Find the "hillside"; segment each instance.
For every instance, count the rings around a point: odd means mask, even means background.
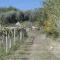
[[[42,7],[34,8],[34,10],[32,6],[32,9],[28,10],[21,10],[14,7],[0,7],[0,60],[60,60],[60,0],[43,0],[43,5]],[[18,5],[20,9],[20,5],[19,5],[20,3]],[[26,6],[23,3],[24,7]],[[28,8],[27,6],[26,8]],[[28,7],[28,4],[27,5]]]

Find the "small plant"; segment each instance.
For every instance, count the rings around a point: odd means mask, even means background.
[[[3,47],[0,47],[0,60],[5,60],[6,53]]]
[[[53,31],[47,33],[47,37],[48,36],[55,38],[58,38],[59,37],[59,33],[57,31],[53,30]]]

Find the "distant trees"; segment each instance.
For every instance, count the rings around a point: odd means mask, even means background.
[[[39,24],[42,24],[44,19],[45,19],[46,14],[45,16],[44,14],[46,13],[43,12],[43,8],[39,8],[34,10],[22,11],[16,9],[12,7],[8,7],[10,8],[0,8],[0,21],[4,24],[10,24],[8,23],[12,24],[10,23],[16,23],[18,20],[20,22],[29,21],[34,23],[35,21],[39,21]]]
[[[10,7],[8,8],[0,8],[0,25],[2,23],[3,24],[7,24],[5,23],[10,24],[8,23],[12,24],[10,23],[16,23],[17,21],[22,22],[20,21],[24,22],[22,21],[28,21],[29,19],[30,14],[22,11],[20,11],[14,8]]]
[[[17,21],[16,17],[16,13],[12,13],[14,14],[9,14],[6,18],[5,16],[6,23],[16,23]]]
[[[13,23],[17,21],[16,18],[15,20],[16,14],[15,13],[11,11],[12,12],[1,13],[0,16],[0,22],[3,24]]]

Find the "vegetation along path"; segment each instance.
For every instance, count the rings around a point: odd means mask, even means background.
[[[23,44],[19,47],[17,51],[15,51],[15,53],[9,56],[10,57],[6,60],[60,60],[60,58],[56,56],[58,54],[54,54],[53,49],[54,48],[50,46],[52,46],[51,43],[52,40],[48,39],[50,38],[47,38],[45,34],[41,34],[40,32],[32,31],[27,34],[29,34],[29,38],[23,43],[25,44]]]

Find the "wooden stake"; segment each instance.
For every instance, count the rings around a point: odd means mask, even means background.
[[[8,33],[8,37],[10,41],[9,42],[9,48],[11,48],[11,38]]]
[[[10,49],[11,47],[11,38],[10,40]]]
[[[3,41],[4,43],[3,39],[4,41],[4,36],[2,34],[2,44],[4,44]]]
[[[15,28],[14,30],[14,45],[15,43]]]
[[[8,49],[7,44],[8,46],[7,39],[8,41],[7,34],[7,30],[6,33],[6,54]]]
[[[20,32],[20,40],[22,40],[22,32]]]

